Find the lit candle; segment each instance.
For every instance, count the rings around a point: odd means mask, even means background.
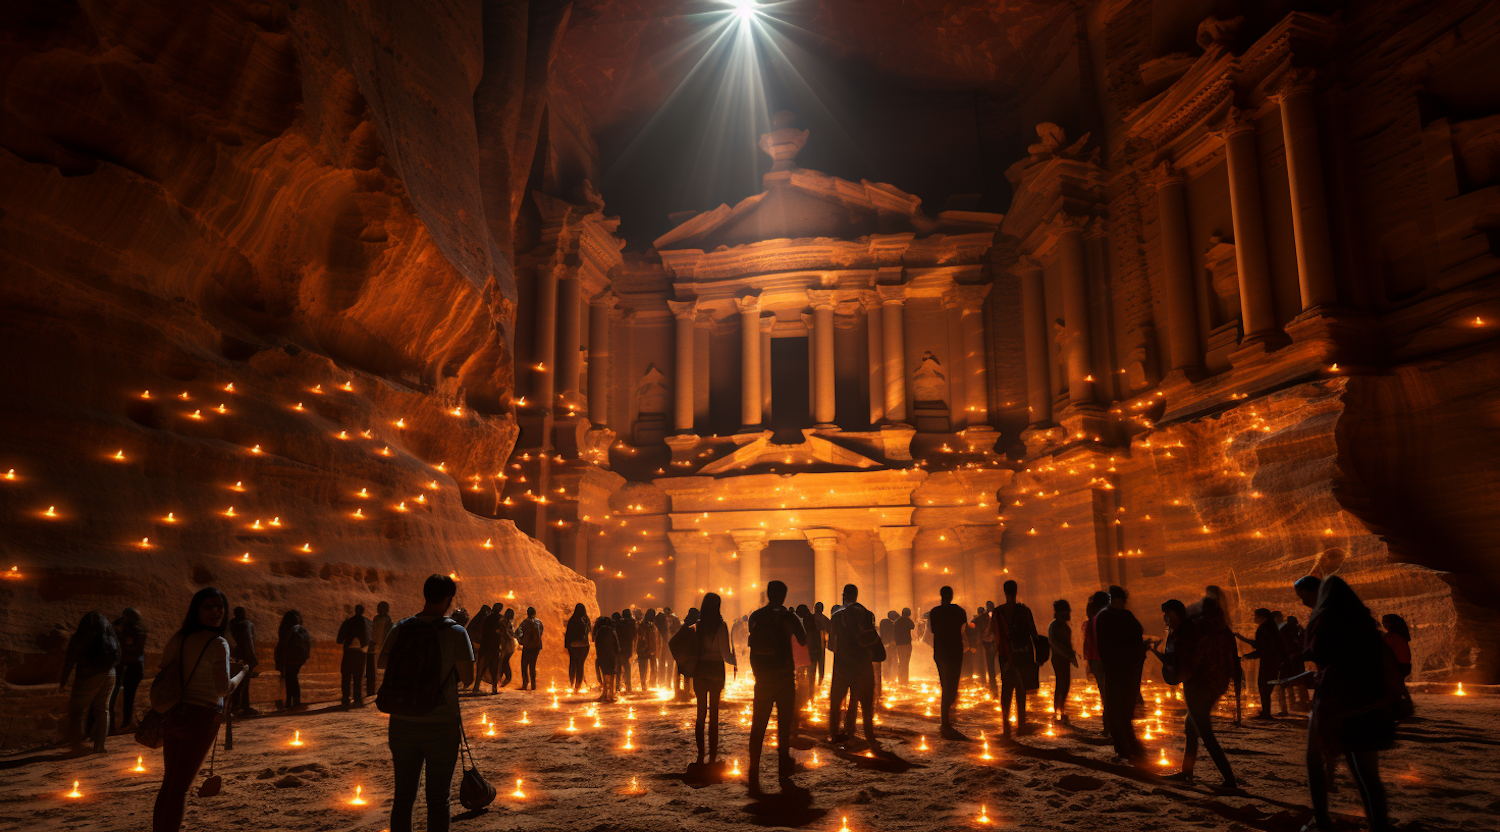
[[[565,730],[569,732],[574,732],[577,730],[575,724],[573,715],[568,718],[568,724]]]
[[[130,769],[131,772],[139,773],[143,773],[147,771],[143,764],[143,757],[139,756],[138,755],[136,764],[134,768]]]
[[[977,818],[977,822],[981,824],[989,824],[991,821],[987,814],[987,807],[982,803],[980,816]]]
[[[741,773],[738,759],[736,758],[732,760],[732,768],[730,772],[730,776],[740,776]]]
[[[916,750],[925,752],[930,750],[930,748],[927,744],[925,739],[925,735],[920,737],[920,743]]]
[[[528,711],[524,710],[521,718],[519,721],[520,724],[530,724],[530,721],[528,717]]]
[[[1458,682],[1456,694],[1458,696],[1465,696],[1467,695],[1463,688],[1462,682]]]
[[[58,516],[55,510],[55,506],[49,506],[47,510],[44,513],[45,517],[54,518]]]
[[[524,799],[526,795],[522,789],[523,779],[517,779],[515,789],[511,794],[512,797],[520,799]]]
[[[301,552],[306,553],[311,553],[310,543],[304,543],[300,550]]]
[[[362,786],[356,785],[356,794],[349,802],[350,805],[357,806],[361,806],[366,805],[367,801],[362,796]]]
[[[627,731],[624,745],[622,746],[623,750],[633,750],[634,747],[632,743],[633,732],[633,728],[627,728]]]
[[[81,798],[85,795],[79,790],[79,781],[74,781],[72,790],[64,795],[69,798]]]
[[[1170,765],[1165,748],[1161,748],[1160,751],[1160,755],[1158,761],[1158,765],[1162,766],[1166,766]]]
[[[294,747],[302,747],[305,743],[300,740],[300,730],[294,730],[294,737],[288,744]]]
[[[244,552],[240,559],[240,562],[245,563],[251,563],[250,552]]]
[[[122,449],[117,451],[113,458],[118,461],[124,461],[125,457]]]
[[[149,538],[143,537],[138,545],[143,549],[149,549],[150,547]]]

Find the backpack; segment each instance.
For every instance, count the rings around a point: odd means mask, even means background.
[[[538,622],[532,619],[525,619],[519,626],[519,644],[524,649],[536,649],[542,647],[542,639]]]
[[[668,647],[677,666],[678,672],[683,676],[692,677],[698,660],[700,648],[696,626],[681,626],[668,642]]]
[[[443,704],[447,680],[457,672],[450,666],[445,673],[441,661],[441,644],[442,632],[456,623],[451,619],[443,617],[429,624],[413,618],[404,619],[396,628],[387,655],[387,665],[376,699],[377,708],[382,712],[395,716],[417,717],[429,714]]]
[[[305,663],[309,660],[311,653],[312,640],[309,632],[301,625],[294,625],[288,644],[288,659],[292,665],[300,665]]]
[[[755,671],[780,669],[794,666],[790,646],[790,635],[777,614],[773,614],[765,617],[758,627],[751,629],[748,636],[748,645],[752,667]]]

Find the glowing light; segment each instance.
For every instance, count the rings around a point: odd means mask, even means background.
[[[352,516],[356,519],[365,519],[362,513],[362,509],[357,509]]]
[[[251,561],[250,552],[244,552],[239,560],[239,561],[243,563],[250,563]]]
[[[223,388],[225,392],[234,393],[234,383],[229,383]]]
[[[305,745],[304,741],[300,740],[300,730],[294,730],[294,737],[288,744],[293,747],[301,747]]]
[[[356,795],[349,801],[349,805],[358,806],[366,805],[367,801],[362,796],[362,786],[356,785]]]
[[[83,793],[79,789],[79,781],[74,781],[72,790],[64,795],[66,797],[75,799],[84,797]]]
[[[1160,755],[1157,762],[1159,766],[1169,766],[1170,762],[1167,756],[1166,748],[1162,748],[1160,751]]]
[[[1461,682],[1459,682],[1457,686],[1456,695],[1459,696],[1466,696],[1467,694],[1464,690]]]
[[[575,725],[575,718],[571,715],[568,720],[568,724],[565,730],[569,732],[575,732],[578,730]]]
[[[4,477],[7,481],[12,481],[16,480],[15,469],[8,469],[8,470]]]
[[[251,450],[251,454],[262,454],[261,446],[257,444]]]
[[[149,538],[142,538],[138,546],[142,549],[149,549],[151,544],[149,542]]]
[[[361,498],[368,498],[368,493],[367,488],[361,488],[357,496]]]
[[[144,390],[140,396],[141,399],[145,400],[149,400],[151,397],[149,390]]]
[[[920,737],[920,741],[917,750],[923,752],[931,750],[927,743],[924,735]]]
[[[337,438],[341,440],[347,440],[348,436],[347,431],[340,431]]]
[[[487,538],[483,544],[482,543],[482,548],[489,549],[494,549],[494,544],[492,543],[492,539]]]
[[[995,759],[990,753],[987,739],[984,739],[982,747],[982,753],[979,759],[987,761]]]
[[[353,392],[352,380],[350,380],[341,385],[341,389],[347,392]]]
[[[991,821],[987,814],[987,807],[982,803],[981,809],[981,813],[975,822],[982,824],[989,824]]]
[[[231,487],[231,490],[242,493],[245,491],[242,481],[237,481],[234,486]]]
[[[522,718],[518,722],[521,724],[530,724],[527,710],[523,710]]]
[[[755,19],[758,13],[758,4],[757,0],[732,0],[731,4],[734,13],[742,23],[747,24]]]
[[[302,547],[298,550],[305,553],[311,553],[312,551],[310,547],[310,543],[304,543]]]
[[[510,796],[519,799],[523,799],[527,796],[522,789],[523,779],[517,779],[515,789]]]
[[[848,826],[847,816],[841,816],[841,826],[838,832],[851,832]]]
[[[272,527],[279,527],[282,525],[279,519],[279,516],[275,516],[272,521],[269,522]]]
[[[143,773],[147,771],[143,764],[143,757],[139,756],[138,755],[136,765],[129,771],[137,773]]]
[[[732,767],[730,772],[730,776],[740,776],[741,773],[738,759],[736,758],[732,760]]]
[[[117,451],[113,456],[112,459],[119,461],[125,461],[125,457],[122,449]]]
[[[632,742],[633,732],[633,728],[627,728],[627,731],[624,745],[622,747],[623,750],[633,750],[634,748]]]
[[[55,518],[58,516],[55,510],[55,506],[49,506],[44,513],[44,516],[51,518]]]
[[[163,522],[169,523],[173,523],[177,522],[174,513],[171,512],[165,517]]]

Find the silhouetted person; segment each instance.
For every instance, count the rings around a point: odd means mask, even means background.
[[[794,612],[802,626],[807,638],[802,642],[793,641],[791,645],[796,669],[796,694],[795,711],[799,716],[812,697],[815,671],[811,658],[810,646],[814,638],[810,628],[813,612],[804,604],[797,606]]]
[[[1270,609],[1260,608],[1254,611],[1254,619],[1257,627],[1253,640],[1236,634],[1237,638],[1253,646],[1253,651],[1243,657],[1259,660],[1256,679],[1261,709],[1255,718],[1266,720],[1272,719],[1271,699],[1274,688],[1273,681],[1279,677],[1285,663],[1284,647]]]
[[[894,684],[897,677],[895,652],[893,648],[895,624],[899,617],[898,613],[893,610],[889,610],[885,617],[878,620],[878,631],[882,642],[886,647],[886,656],[884,661],[878,663],[876,670],[876,701],[884,700],[884,685],[886,681],[890,681]]]
[[[1383,638],[1396,664],[1394,672],[1399,682],[1400,714],[1403,718],[1411,715],[1415,710],[1406,682],[1412,672],[1412,660],[1410,644],[1411,634],[1408,624],[1401,616],[1394,614],[1386,614],[1381,619],[1385,632]]]
[[[879,636],[873,614],[857,601],[859,589],[851,583],[843,588],[842,603],[830,620],[829,630],[833,661],[833,669],[829,705],[829,728],[831,740],[836,743],[849,739],[853,732],[852,713],[856,705],[863,708],[864,735],[872,750],[878,747],[873,726],[874,676],[874,646],[879,644]],[[846,720],[844,734],[839,733],[841,707],[846,695],[850,697],[851,717]]]
[[[515,630],[515,608],[507,608],[500,617],[499,624],[500,649],[499,666],[497,675],[499,687],[507,686],[513,677],[511,662],[517,648],[517,638]]]
[[[795,675],[796,667],[791,640],[806,644],[806,632],[801,620],[784,605],[788,587],[781,581],[773,580],[766,585],[767,604],[751,614],[747,622],[749,657],[754,675],[754,688],[749,746],[748,782],[752,793],[759,792],[759,771],[762,746],[772,708],[776,708],[778,723],[778,775],[782,782],[789,780],[795,768],[790,741],[797,724]]]
[[[995,629],[1002,670],[1002,727],[1005,737],[1011,734],[1009,715],[1012,696],[1015,700],[1018,731],[1024,731],[1026,727],[1025,704],[1028,691],[1039,688],[1038,665],[1036,660],[1034,639],[1038,635],[1033,616],[1029,608],[1017,601],[1018,584],[1008,579],[1003,586],[1006,602],[995,610]]]
[[[818,600],[813,607],[813,618],[817,627],[816,647],[811,649],[817,672],[817,684],[820,688],[824,681],[831,619],[824,612],[824,603]]]
[[[941,736],[946,739],[964,741],[969,740],[952,725],[951,710],[958,698],[965,645],[965,631],[968,622],[966,612],[960,607],[952,603],[953,589],[944,585],[940,590],[940,604],[929,611],[928,616],[934,659],[939,676],[941,691]]]
[[[980,670],[981,677],[985,682],[992,698],[999,698],[997,687],[997,672],[1002,652],[997,641],[993,622],[994,610],[994,601],[988,601],[985,607],[981,608],[973,621],[978,642],[979,654],[976,659],[983,664]]]
[[[600,693],[598,701],[602,703],[610,703],[615,701],[615,688],[618,672],[618,642],[612,620],[606,616],[599,616],[594,625],[593,632],[596,672],[600,681]]]
[[[576,693],[585,686],[585,667],[590,645],[591,624],[584,605],[579,602],[565,625],[564,640],[569,658],[568,683],[571,690]]]
[[[113,626],[101,612],[93,611],[85,614],[69,641],[58,690],[66,689],[69,678],[76,672],[68,704],[66,736],[74,753],[84,753],[83,739],[86,733],[91,735],[94,753],[102,753],[105,749],[105,740],[109,733],[111,712],[109,700],[115,684],[115,669],[121,654],[120,645]],[[91,720],[91,730],[86,731]]]
[[[1382,832],[1391,828],[1387,814],[1386,798],[1378,767],[1378,751],[1392,747],[1396,725],[1386,683],[1382,640],[1370,612],[1344,580],[1335,576],[1321,580],[1315,607],[1306,628],[1308,651],[1315,665],[1312,710],[1309,726],[1308,776],[1317,830],[1334,829],[1327,805],[1327,762],[1343,757],[1351,770],[1372,830]]]
[[[501,604],[489,608],[490,612],[478,626],[477,630],[478,638],[470,641],[476,652],[476,665],[473,686],[473,693],[478,694],[483,683],[488,682],[492,687],[492,694],[497,693],[500,673],[502,642],[502,627]]]
[[[284,614],[279,626],[277,643],[273,653],[274,667],[281,675],[284,691],[283,705],[288,710],[302,706],[302,702],[299,673],[310,657],[312,641],[309,631],[304,627],[302,615],[296,610],[290,610]]]
[[[637,637],[637,625],[631,610],[627,608],[621,612],[619,621],[615,625],[616,632],[620,645],[620,691],[629,692],[631,688],[632,676],[632,657],[634,653]]]
[[[410,832],[418,782],[425,777],[426,816],[428,832],[446,832],[450,827],[449,796],[461,740],[460,687],[466,686],[474,676],[475,653],[466,630],[447,616],[457,590],[455,581],[446,575],[432,574],[423,584],[423,611],[398,623],[388,638],[377,662],[385,670],[377,701],[381,710],[389,714],[388,741],[393,761],[394,783],[390,816],[390,832]]]
[[[343,622],[337,634],[336,642],[344,648],[340,667],[342,702],[343,706],[363,707],[363,689],[361,678],[365,664],[365,651],[373,641],[371,623],[364,615],[363,604],[355,606],[355,613]]]
[[[1223,776],[1222,789],[1236,789],[1237,784],[1228,760],[1212,729],[1211,718],[1213,709],[1229,685],[1232,674],[1229,653],[1233,648],[1233,638],[1216,600],[1206,598],[1191,612],[1178,600],[1172,599],[1162,605],[1163,617],[1169,632],[1161,651],[1154,651],[1163,662],[1163,679],[1169,684],[1181,684],[1183,700],[1187,707],[1185,726],[1185,750],[1180,772],[1170,779],[1193,783],[1199,737]]]
[[[377,689],[377,662],[379,654],[383,649],[385,642],[394,626],[394,622],[389,613],[389,603],[381,600],[377,605],[377,614],[371,621],[372,637],[372,645],[367,653],[365,675],[366,695],[374,696]]]
[[[543,624],[536,616],[535,607],[527,607],[527,617],[518,626],[517,641],[521,650],[520,690],[530,689],[535,692],[537,681],[537,663],[539,655],[543,648]]]
[[[899,683],[902,687],[910,687],[910,660],[912,652],[913,636],[916,626],[912,618],[910,608],[903,607],[900,616],[895,622],[894,629],[893,644]]]
[[[657,642],[658,646],[655,667],[655,681],[658,686],[667,684],[675,675],[671,669],[672,661],[672,655],[668,645],[671,637],[680,625],[676,621],[669,607],[663,607],[661,611],[656,613],[655,622],[658,633]]]
[[[726,679],[726,665],[737,666],[727,626],[721,614],[721,599],[716,593],[706,593],[701,605],[698,619],[693,625],[697,641],[697,657],[692,677],[693,688],[696,700],[695,733],[699,765],[705,762],[705,726],[708,734],[708,759],[711,764],[718,764],[719,717],[720,699]]]
[[[1287,616],[1279,631],[1285,657],[1280,677],[1284,679],[1294,679],[1305,672],[1305,664],[1301,654],[1305,651],[1304,639],[1304,630],[1296,616]],[[1281,686],[1284,696],[1289,692],[1292,701],[1291,706],[1299,712],[1307,712],[1309,704],[1306,684],[1302,681]]]
[[[229,608],[225,595],[214,587],[205,587],[193,596],[182,626],[168,641],[164,648],[160,673],[176,674],[181,682],[181,700],[162,718],[163,779],[153,809],[153,832],[179,832],[185,812],[187,792],[209,752],[218,733],[225,699],[243,679],[248,671],[238,662],[231,664],[230,647],[225,637]]]
[[[649,609],[644,618],[638,622],[636,652],[640,686],[644,692],[658,684],[655,674],[657,653],[659,646],[659,632],[656,625],[656,614],[654,609]]]
[[[1073,647],[1071,625],[1071,605],[1066,599],[1060,599],[1053,602],[1054,618],[1049,625],[1047,634],[1050,652],[1050,661],[1054,676],[1053,711],[1062,722],[1069,722],[1066,709],[1071,683],[1071,669],[1079,666],[1079,658]]]
[[[1140,695],[1144,659],[1146,652],[1142,625],[1127,608],[1128,594],[1121,586],[1111,586],[1109,590],[1110,605],[1097,614],[1095,620],[1098,647],[1105,675],[1104,696],[1106,704],[1105,719],[1117,754],[1139,764],[1143,761],[1144,749],[1134,731],[1133,718]]]
[[[121,651],[108,707],[112,721],[117,697],[123,692],[123,704],[122,719],[118,724],[123,728],[128,728],[134,723],[134,711],[135,695],[144,673],[144,654],[147,631],[141,615],[135,608],[127,608],[112,625]]]
[[[235,607],[234,614],[229,626],[232,659],[240,661],[246,666],[248,671],[231,696],[231,709],[238,714],[249,716],[257,713],[250,703],[250,684],[255,675],[255,670],[259,662],[255,646],[256,630],[254,624],[248,617],[244,607]]]
[[[1085,619],[1083,626],[1083,655],[1089,673],[1093,676],[1100,695],[1101,704],[1103,709],[1101,713],[1102,731],[1107,737],[1109,730],[1109,718],[1108,713],[1109,701],[1106,695],[1106,683],[1104,675],[1104,667],[1098,650],[1096,620],[1097,614],[1109,605],[1109,593],[1098,591],[1091,595],[1086,604]]]

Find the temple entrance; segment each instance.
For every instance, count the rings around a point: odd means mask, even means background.
[[[811,426],[810,376],[808,360],[808,337],[778,337],[771,340],[771,375],[772,391],[769,427],[774,431],[793,432],[788,435],[774,437],[778,443],[794,444],[803,441],[801,429]]]
[[[810,544],[804,539],[794,540],[771,540],[762,554],[761,574],[763,581],[782,580],[789,588],[786,605],[793,609],[799,604],[807,604],[811,608],[814,601],[814,552]]]

